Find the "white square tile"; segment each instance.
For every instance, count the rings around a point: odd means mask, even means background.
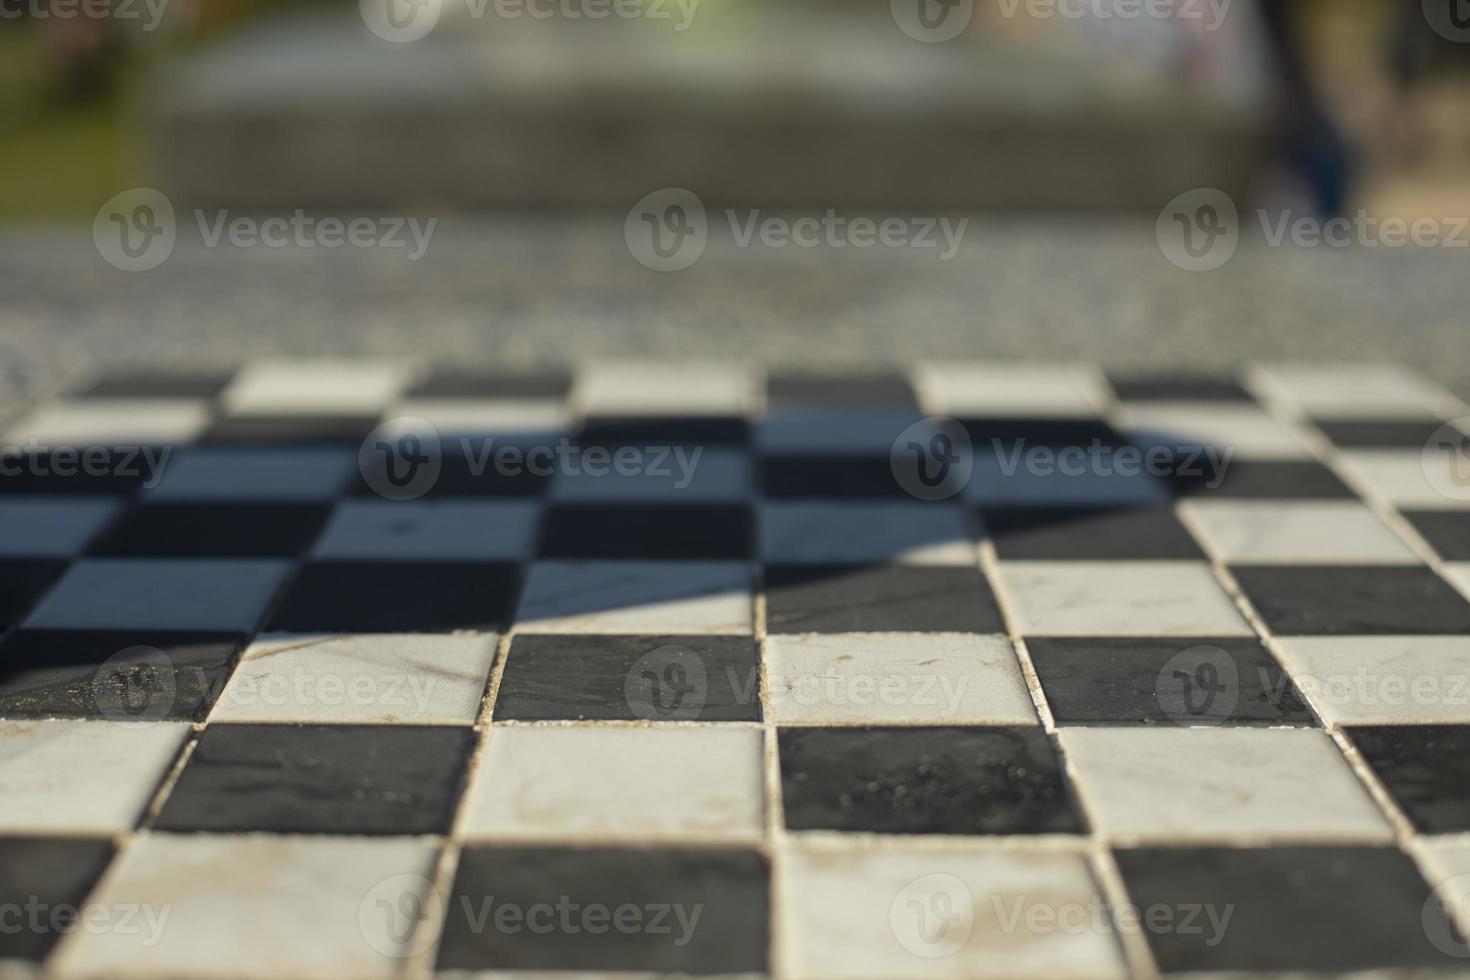
[[[651,633],[750,634],[753,630],[752,568],[747,563],[683,561],[540,561],[533,563],[520,599],[515,628],[526,633],[647,634]]]
[[[1330,737],[1320,730],[1235,728],[1066,728],[1058,735],[1085,809],[1098,832],[1109,837],[1175,842],[1213,841],[1246,838],[1318,840],[1384,840],[1392,838],[1391,828]]]
[[[185,443],[195,440],[209,422],[210,412],[207,403],[184,400],[111,400],[100,399],[57,403],[38,408],[6,431],[3,441],[9,447],[71,448],[149,446]]]
[[[229,448],[199,447],[180,453],[171,461],[157,487],[147,492],[149,501],[219,501],[223,500],[276,501],[315,501],[336,499],[357,470],[357,454],[349,449],[302,447],[259,448]]]
[[[895,977],[1087,980],[1128,976],[1115,935],[1093,913],[1103,906],[1084,857],[1078,853],[970,848],[863,850],[802,845],[782,850],[777,866],[777,906],[783,910],[784,927],[778,934],[783,960],[790,964],[793,977],[809,980],[890,980]],[[1051,922],[1051,928],[1035,928],[1027,922]]]
[[[768,720],[778,723],[875,724],[903,723],[1024,725],[1040,724],[1014,651],[1007,637],[994,635],[928,633],[787,634],[766,640]]]
[[[1281,365],[1253,369],[1252,376],[1266,392],[1291,404],[1310,416],[1323,419],[1382,418],[1421,418],[1432,414],[1436,404],[1448,396],[1442,389],[1432,382],[1395,365],[1357,363],[1353,364]]]
[[[762,732],[751,728],[694,727],[676,728],[536,727],[495,726],[491,731],[470,793],[466,832],[471,839],[591,839],[658,840],[695,837],[753,839],[762,834],[764,805]]]
[[[811,457],[858,456],[888,459],[900,438],[913,436],[908,430],[925,419],[917,409],[884,407],[856,407],[839,409],[823,409],[783,410],[759,421],[755,428],[755,441],[762,454]]]
[[[1009,448],[1000,453],[993,447],[976,447],[972,472],[964,492],[964,499],[971,504],[1039,507],[1054,506],[1143,506],[1166,503],[1171,499],[1168,487],[1148,471],[1143,460],[1129,460],[1124,466],[1122,457],[1105,456],[1106,466],[1062,469],[1055,464],[1038,466],[1028,464],[1025,454],[1016,455]]]
[[[1198,527],[1206,544],[1220,560],[1239,563],[1280,563],[1419,564],[1416,554],[1366,506],[1355,502],[1320,501],[1302,502],[1207,500],[1188,500],[1181,505],[1183,511]]]
[[[535,539],[542,504],[537,501],[497,501],[423,500],[402,501],[346,501],[337,506],[312,551],[315,560],[446,561],[520,561],[529,555]]]
[[[411,935],[403,939],[401,910],[435,906],[424,901],[436,856],[431,843],[412,839],[358,839],[323,837],[178,835],[153,833],[129,842],[89,902],[110,907],[140,907],[157,913],[134,930],[76,931],[63,940],[51,961],[55,973],[69,977],[188,977],[206,980],[225,977],[360,978],[367,980],[397,976],[404,966],[404,956],[419,949]]]
[[[1373,493],[1401,508],[1434,509],[1470,509],[1470,472],[1456,472],[1448,455],[1442,456],[1417,450],[1368,450],[1344,452],[1347,470],[1355,476]]]
[[[248,632],[253,630],[292,565],[283,561],[247,559],[84,559],[72,565],[25,622],[26,628],[81,629],[144,629]]]
[[[1201,404],[1194,402],[1156,402],[1139,405],[1131,405],[1120,410],[1120,427],[1134,443],[1142,447],[1161,446],[1171,447],[1204,446],[1230,451],[1235,459],[1307,459],[1310,455],[1303,433],[1298,429],[1273,417],[1260,408],[1250,405]]]
[[[615,468],[594,475],[581,468],[575,473],[559,472],[552,485],[552,496],[559,502],[582,503],[653,502],[685,503],[702,502],[744,502],[752,497],[751,462],[746,451],[680,446],[670,447],[667,453],[640,453],[639,472],[618,473]]]
[[[1343,636],[1339,637],[1279,637],[1279,655],[1295,683],[1328,725],[1396,724],[1470,724],[1470,636]]]
[[[106,721],[50,720],[0,723],[0,829],[0,833],[90,834],[102,836],[125,833],[134,829],[176,758],[191,727],[186,723],[120,724]]]
[[[922,363],[915,372],[915,384],[923,410],[928,414],[955,417],[1092,417],[1111,401],[1110,391],[1101,373],[1095,367],[1069,364],[990,362],[929,363]]]
[[[1204,562],[1084,562],[1050,561],[1042,562],[1000,562],[1000,576],[1017,629],[1025,635],[1069,635],[1216,636],[1251,635],[1251,629]]]
[[[894,562],[930,565],[975,565],[978,560],[975,545],[968,532],[965,510],[954,504],[929,502],[859,502],[828,500],[817,502],[764,502],[759,510],[761,554],[768,563],[829,563]]]
[[[263,636],[248,647],[211,713],[210,723],[473,724],[477,719],[496,651],[497,637],[490,635],[383,635],[315,636],[275,634]]]
[[[63,497],[0,497],[0,557],[71,557],[84,551],[89,543],[120,511],[120,502],[109,499],[79,499]]]
[[[744,416],[756,405],[757,375],[748,365],[704,362],[611,361],[585,366],[577,372],[571,398],[581,413],[591,415]]]
[[[561,400],[551,399],[415,399],[402,402],[393,407],[381,431],[385,438],[391,439],[402,433],[423,431],[424,427],[411,420],[423,420],[438,434],[444,454],[458,453],[481,459],[488,448],[492,456],[496,449],[505,446],[525,448],[554,445],[566,429],[565,411]]]
[[[405,362],[283,360],[254,362],[243,369],[221,395],[222,406],[231,415],[377,415],[401,392],[411,378],[413,365]]]

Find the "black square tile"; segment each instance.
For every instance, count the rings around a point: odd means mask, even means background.
[[[330,505],[233,503],[223,504],[170,503],[141,506],[125,514],[91,550],[91,554],[113,556],[296,557],[312,546],[331,511]]]
[[[575,441],[583,448],[597,447],[610,450],[630,446],[642,448],[705,445],[746,446],[750,440],[750,424],[742,417],[722,416],[643,417],[639,416],[590,416],[585,419]]]
[[[340,416],[306,415],[279,416],[249,415],[217,419],[199,440],[201,445],[240,444],[300,445],[341,445],[358,447],[380,423],[378,416]]]
[[[1429,942],[1421,915],[1434,916],[1441,927],[1445,920],[1424,908],[1431,891],[1408,856],[1396,849],[1372,847],[1276,847],[1268,848],[1187,848],[1120,850],[1115,855],[1132,903],[1141,910],[1158,909],[1154,926],[1142,928],[1162,972],[1168,974],[1195,971],[1353,971],[1381,968],[1455,965]]]
[[[70,397],[105,399],[213,399],[226,387],[234,375],[232,371],[175,372],[140,370],[107,372],[79,390]]]
[[[1170,507],[1123,509],[1089,508],[1006,508],[984,508],[980,514],[987,534],[994,542],[1000,559],[1021,560],[1073,559],[1078,560],[1204,560],[1204,553]]]
[[[1354,492],[1323,464],[1310,460],[1246,460],[1211,457],[1200,448],[1180,453],[1175,453],[1160,475],[1178,496],[1198,496],[1234,499],[1356,499]]]
[[[521,635],[513,639],[494,709],[495,720],[759,721],[761,717],[758,657],[753,637],[721,636]]]
[[[305,565],[270,620],[269,629],[292,632],[447,632],[457,630],[497,631],[507,623],[514,610],[521,578],[517,566],[494,563],[442,562],[315,562]]]
[[[778,734],[786,826],[788,830],[961,835],[1080,833],[1083,828],[1064,783],[1058,757],[1044,731],[1038,727],[782,728]]]
[[[433,482],[423,488],[422,499],[458,497],[539,497],[545,495],[551,483],[551,471],[539,464],[534,468],[518,463],[513,466],[496,466],[493,457],[486,458],[484,446],[472,447],[468,452],[461,446],[446,441],[442,448],[439,471]],[[348,494],[352,496],[380,496],[378,488],[393,486],[386,473],[390,458],[379,453],[368,457],[366,473],[361,459]],[[399,459],[395,454],[392,465],[398,466]],[[517,457],[524,463],[526,456]]]
[[[1403,514],[1419,533],[1442,558],[1448,561],[1470,561],[1470,512],[1454,511],[1407,511]]]
[[[1470,603],[1427,567],[1389,566],[1235,566],[1230,570],[1271,631],[1279,635],[1371,635],[1456,634],[1470,632]]]
[[[58,578],[66,566],[66,562],[40,559],[0,559],[0,630],[8,629],[19,622],[54,580]]]
[[[1434,725],[1370,726],[1348,728],[1349,736],[1398,804],[1421,833],[1457,833],[1470,831],[1470,726]]]
[[[1056,722],[1061,725],[1123,724],[1130,725],[1315,725],[1315,719],[1284,670],[1267,649],[1254,639],[1236,637],[1179,639],[1115,637],[1027,637],[1027,648]]]
[[[748,559],[754,556],[753,516],[750,507],[729,505],[695,506],[632,506],[558,505],[547,510],[538,555],[543,558],[590,559]]]
[[[568,374],[557,372],[505,373],[491,371],[479,372],[447,367],[436,369],[409,390],[406,397],[422,399],[563,399],[570,388],[571,379]]]
[[[917,404],[911,384],[903,375],[895,373],[827,375],[790,372],[779,372],[768,375],[766,389],[768,406],[773,410],[791,408],[833,408],[863,406],[894,406],[911,407]]]
[[[672,975],[762,975],[769,969],[770,871],[767,860],[754,850],[677,848],[672,850],[469,847],[461,854],[438,954],[437,970],[554,971]]]
[[[154,486],[175,453],[172,447],[134,447],[115,449],[93,446],[81,452],[48,451],[12,452],[0,455],[0,494],[57,495],[98,495],[127,496],[146,484]]]
[[[1075,448],[1085,450],[1118,448],[1127,444],[1122,435],[1103,419],[1090,417],[1016,417],[967,418],[960,420],[976,451],[993,451],[1008,455],[1038,447],[1053,449]]]
[[[765,567],[766,616],[769,633],[922,632],[1005,632],[1004,622],[989,584],[979,568],[927,566],[871,565],[771,565]]]
[[[83,927],[77,912],[111,860],[115,849],[109,840],[77,838],[0,837],[0,908],[7,910],[4,928],[0,928],[0,964],[7,960],[40,963],[62,937]]]
[[[1337,447],[1354,449],[1395,448],[1423,449],[1443,423],[1437,420],[1316,420],[1315,424]]]
[[[821,498],[825,499],[889,497],[912,499],[895,477],[892,463],[887,457],[866,459],[858,458],[773,457],[762,460],[763,487],[765,496],[773,498]]]
[[[124,721],[161,720],[201,721],[223,688],[247,637],[242,634],[75,630],[19,630],[0,642],[0,719],[78,718]]]
[[[236,833],[257,832],[386,835],[443,834],[449,830],[476,734],[468,727],[239,725],[217,724],[206,727],[156,820],[155,829],[164,831]]]
[[[1109,380],[1118,399],[1125,401],[1254,402],[1252,396],[1234,379],[1224,375],[1159,373],[1155,374],[1109,374]]]

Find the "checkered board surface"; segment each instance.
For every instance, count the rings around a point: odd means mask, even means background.
[[[1084,365],[930,364],[885,376],[805,377],[727,365],[602,364],[559,376],[481,376],[397,363],[258,362],[222,375],[110,376],[12,422],[0,493],[0,975],[79,977],[415,977],[536,972],[851,977],[1146,977],[1187,973],[1466,974],[1470,901],[1470,458],[1453,423],[1470,409],[1427,382],[1387,367],[1257,367],[1233,377],[1111,376]],[[515,453],[561,447],[549,468]]]

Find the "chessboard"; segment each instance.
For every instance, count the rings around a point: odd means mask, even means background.
[[[1228,376],[1107,373],[1090,364],[934,362],[885,373],[814,374],[735,363],[604,362],[540,374],[475,372],[406,361],[261,360],[212,373],[110,373],[12,420],[0,444],[0,977],[365,978],[512,975],[728,975],[794,978],[1147,978],[1175,974],[1470,975],[1470,407],[1425,379],[1386,365],[1257,365]]]

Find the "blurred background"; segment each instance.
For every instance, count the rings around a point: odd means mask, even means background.
[[[910,360],[917,356],[1072,357],[1206,368],[1252,359],[1381,357],[1406,361],[1463,389],[1470,378],[1460,327],[1465,248],[1289,250],[1247,247],[1216,275],[1194,276],[1160,260],[1152,229],[1162,206],[1189,188],[1220,188],[1247,214],[1426,216],[1443,223],[1470,212],[1470,26],[1456,0],[570,0],[0,0],[0,355],[12,390],[63,380],[97,359],[210,360],[256,353],[404,351],[529,363],[619,352],[750,354],[791,361]],[[961,256],[945,267],[914,254],[729,250],[721,241],[687,274],[661,277],[627,260],[622,217],[645,193],[670,185],[695,190],[707,207],[809,213],[974,215]],[[339,251],[205,249],[185,232],[197,213],[399,215],[442,218],[425,262]],[[180,212],[180,254],[146,275],[121,274],[90,255],[90,228],[103,201],[131,187],[159,188]]]

